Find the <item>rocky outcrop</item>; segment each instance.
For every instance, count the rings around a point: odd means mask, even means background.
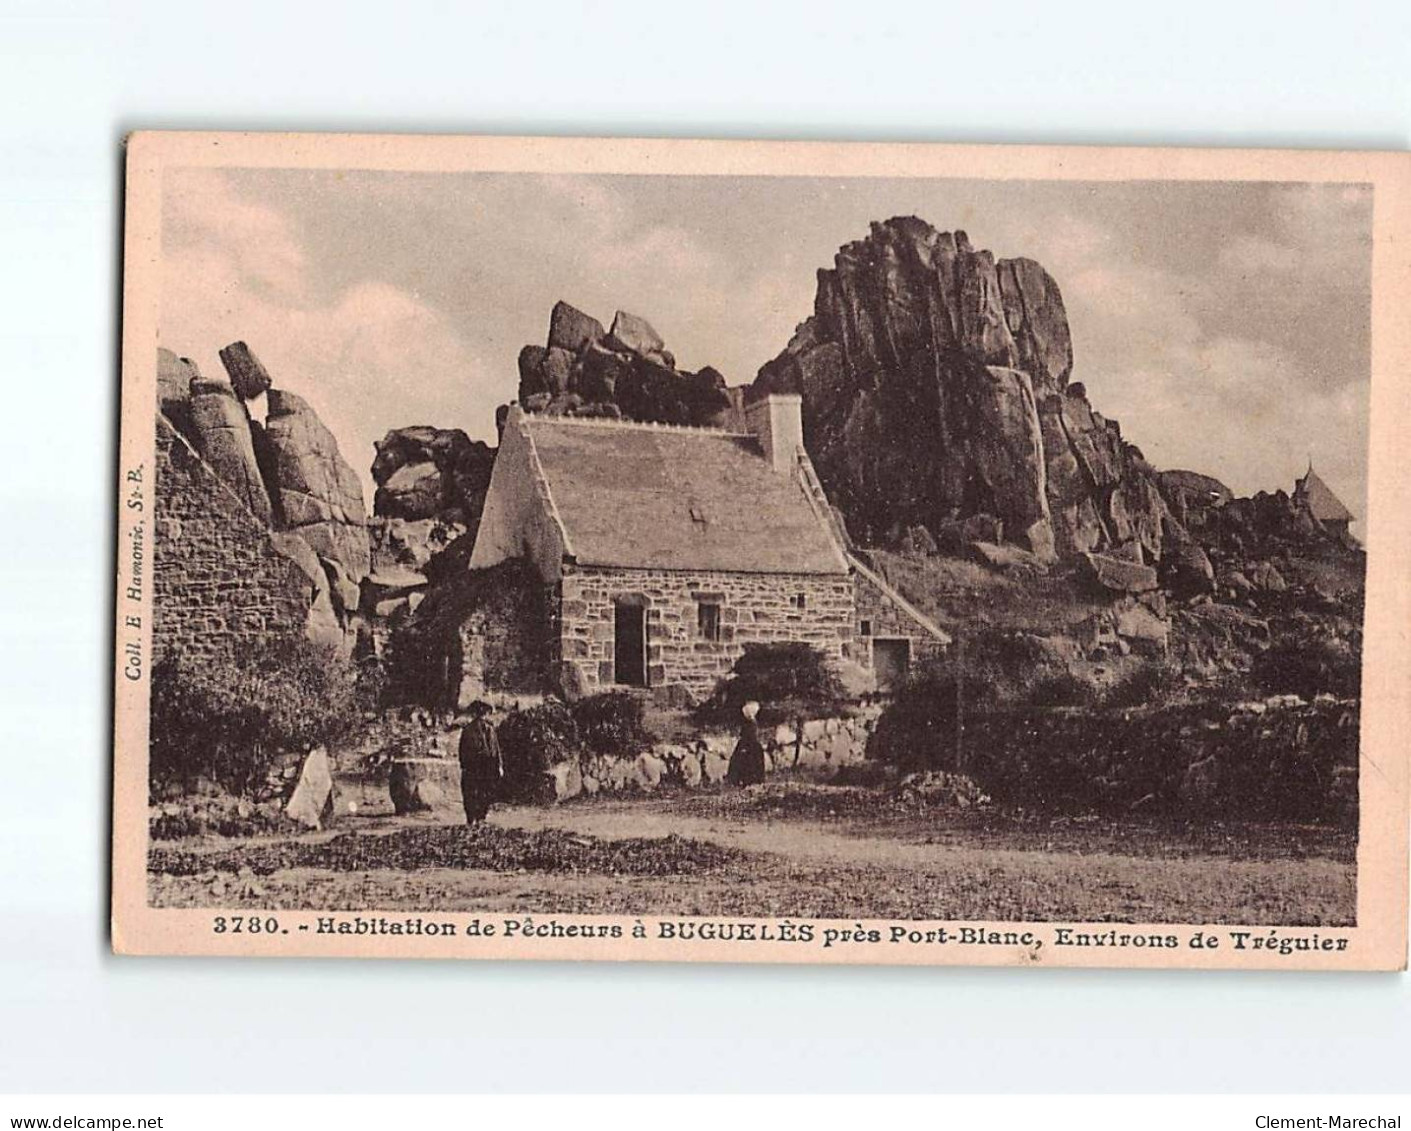
[[[1168,512],[1152,470],[1121,434],[1119,425],[1094,411],[1081,384],[1074,381],[1071,337],[1059,286],[1038,263],[1028,259],[995,260],[990,252],[973,248],[964,232],[941,232],[913,216],[873,224],[869,237],[840,248],[832,269],[819,271],[814,314],[800,325],[784,352],[763,367],[746,397],[777,391],[803,394],[806,443],[824,486],[846,517],[851,535],[862,543],[889,543],[920,525],[944,545],[959,525],[981,516],[1002,526],[1004,538],[1046,559],[1134,546],[1149,565],[1159,561]]]
[[[467,558],[479,525],[496,451],[482,442],[473,441],[461,430],[416,426],[392,430],[378,444],[371,474],[378,485],[374,499],[374,517],[371,527],[374,569],[395,566],[439,572],[433,561],[450,552]]]
[[[221,479],[231,486],[253,515],[267,526],[272,520],[272,504],[256,457],[251,419],[229,383],[196,377],[191,382],[188,406],[190,427],[197,450]]]
[[[436,517],[465,526],[479,520],[496,452],[483,442],[473,441],[460,429],[440,429],[424,425],[391,430],[376,446],[376,454],[371,471],[378,488],[374,498],[374,515],[413,520]]]
[[[339,563],[352,577],[363,578],[370,570],[370,550],[361,485],[356,474],[341,455],[335,438],[303,398],[279,389],[268,390],[269,410],[265,426],[256,433],[280,528],[295,530],[318,554]]]
[[[158,410],[184,435],[194,443],[195,437],[191,426],[190,411],[191,382],[201,376],[195,362],[188,358],[179,358],[174,352],[159,346],[157,365],[157,388]]]
[[[158,479],[158,517],[165,525],[167,591],[162,600],[172,610],[163,622],[161,647],[186,648],[247,644],[289,631],[293,619],[311,640],[350,649],[358,629],[359,583],[371,568],[361,488],[326,427],[300,397],[268,386],[269,375],[244,343],[235,343],[220,352],[233,382],[203,379],[193,362],[160,348],[157,359],[159,438],[168,437],[166,469],[175,468],[184,449],[196,464],[184,475],[171,473]],[[253,419],[243,401],[269,393],[269,415],[265,426]],[[235,570],[230,586],[211,584],[218,568]],[[224,484],[218,493],[200,485],[200,475]],[[189,448],[169,438],[176,433]],[[208,559],[217,565],[195,567]]]
[[[655,329],[642,317],[618,310],[608,331],[595,319],[561,301],[553,307],[546,346],[526,345],[519,354],[519,401],[527,411],[567,415],[625,417],[635,420],[699,426],[712,422],[730,405],[723,376],[709,366],[695,373],[677,370],[674,358]]]

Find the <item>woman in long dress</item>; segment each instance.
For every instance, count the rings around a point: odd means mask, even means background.
[[[765,777],[765,756],[756,720],[759,710],[759,703],[750,700],[742,709],[743,719],[738,740],[727,771],[727,780],[741,787],[762,783]]]

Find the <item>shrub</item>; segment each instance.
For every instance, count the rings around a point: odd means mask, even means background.
[[[652,744],[656,738],[643,723],[644,704],[642,700],[628,692],[612,691],[583,698],[572,705],[571,712],[582,742],[592,753],[600,755],[618,755],[635,752]]]
[[[1354,698],[1360,695],[1361,673],[1360,657],[1353,649],[1340,647],[1329,642],[1318,640],[1285,640],[1275,644],[1255,659],[1251,674],[1256,685],[1264,695],[1295,694],[1309,701],[1322,692],[1342,698]]]
[[[204,777],[237,794],[248,794],[264,776],[275,756],[284,751],[301,751],[342,738],[361,718],[353,666],[333,648],[312,643],[301,636],[290,636],[261,647],[214,658],[166,657],[152,668],[150,778],[154,793],[175,787],[186,791]]]
[[[1037,707],[1089,706],[1097,700],[1097,690],[1092,683],[1070,672],[1061,671],[1042,676],[1029,686],[1025,696],[1029,705]]]
[[[508,799],[526,802],[540,802],[548,785],[546,770],[564,761],[581,760],[584,750],[580,732],[572,712],[561,701],[550,699],[532,708],[512,711],[498,726],[497,733],[505,770],[505,789]]]
[[[1166,663],[1143,663],[1127,672],[1109,687],[1104,697],[1105,706],[1121,708],[1162,705],[1174,698],[1184,690],[1184,683],[1178,670]]]
[[[867,747],[867,757],[895,765],[906,771],[933,769],[956,769],[956,714],[959,695],[964,694],[964,687],[951,664],[924,667],[897,693],[878,721]]]
[[[730,674],[698,711],[705,722],[737,722],[744,703],[755,701],[761,705],[760,722],[767,724],[800,717],[818,717],[839,712],[848,698],[840,680],[821,651],[801,641],[746,645]]]

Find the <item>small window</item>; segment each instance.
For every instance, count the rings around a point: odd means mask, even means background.
[[[793,597],[792,602],[793,606],[797,609],[802,610],[806,608],[806,593],[800,592]]]
[[[872,636],[872,623],[871,619],[862,619],[859,623],[859,635],[862,637],[868,637]]]
[[[702,639],[717,643],[720,639],[720,605],[716,602],[700,601],[698,605],[698,624],[699,634]]]

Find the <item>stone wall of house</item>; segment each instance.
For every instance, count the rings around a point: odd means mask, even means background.
[[[913,664],[941,654],[947,645],[928,631],[879,587],[860,574],[856,580],[856,638],[854,650],[855,661],[864,668],[872,669],[871,645],[875,637],[910,638]]]
[[[844,575],[763,574],[566,567],[560,584],[557,631],[559,682],[566,695],[574,697],[609,689],[614,683],[615,603],[624,599],[646,607],[648,685],[652,687],[680,686],[697,699],[708,696],[750,643],[807,642],[839,662],[851,660],[855,631],[853,579]],[[707,597],[720,603],[719,641],[703,639],[698,623],[698,604]]]
[[[278,548],[269,530],[164,417],[158,417],[156,455],[156,534],[153,553],[153,650],[156,661],[172,651],[185,656],[208,656],[268,640],[273,635],[306,631],[316,594],[316,584],[292,558]]]

